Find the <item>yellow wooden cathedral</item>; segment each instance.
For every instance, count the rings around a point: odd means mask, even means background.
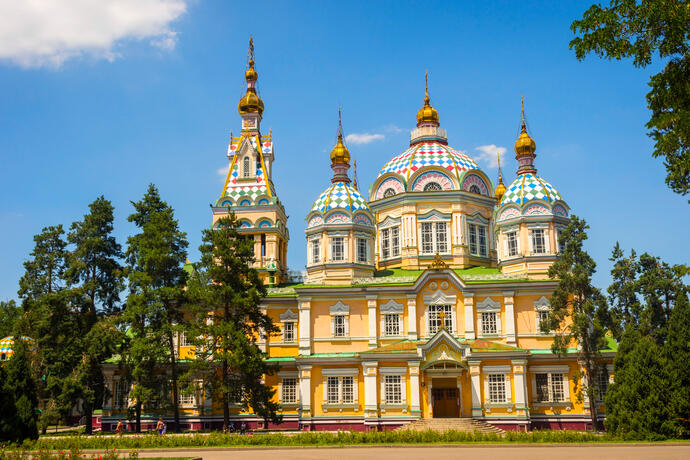
[[[559,253],[559,235],[568,223],[570,209],[557,189],[536,172],[536,144],[529,134],[523,116],[521,132],[514,145],[518,167],[515,179],[506,187],[499,172],[497,187],[472,158],[451,146],[427,88],[407,147],[382,166],[369,191],[360,191],[349,175],[351,158],[339,119],[337,142],[330,153],[332,178],[305,216],[307,249],[306,277],[298,283],[290,283],[286,262],[288,242],[287,216],[272,179],[275,150],[272,135],[260,132],[264,105],[256,90],[258,77],[252,52],[245,75],[247,88],[237,107],[242,121],[240,136],[231,136],[227,153],[230,168],[221,195],[212,208],[214,222],[232,210],[241,222],[241,232],[254,240],[255,265],[270,288],[261,306],[281,329],[281,334],[260,338],[259,345],[280,370],[265,381],[275,388],[284,419],[283,428],[311,430],[356,429],[388,429],[426,418],[470,418],[505,429],[584,428],[590,423],[589,401],[578,400],[572,378],[580,370],[575,344],[566,358],[557,358],[550,349],[555,334],[539,330],[540,318],[549,313],[549,298],[557,285],[546,273]],[[184,429],[220,428],[223,411],[202,391],[195,395],[181,396]],[[101,421],[106,432],[122,417],[128,388],[118,380],[116,366],[104,367],[112,397],[106,402]],[[260,427],[262,419],[236,409],[232,421]],[[182,336],[177,343],[182,357],[193,352]],[[599,375],[603,392],[613,369]],[[611,347],[603,356],[611,363],[615,350]],[[602,401],[593,402],[603,418]]]

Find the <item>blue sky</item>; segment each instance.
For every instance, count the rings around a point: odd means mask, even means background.
[[[649,76],[660,68],[634,69],[630,62],[606,62],[592,56],[579,63],[568,48],[570,23],[581,15],[590,2],[254,2],[159,0],[126,0],[119,14],[105,8],[109,0],[85,6],[50,0],[55,6],[36,11],[18,1],[2,4],[0,18],[0,146],[3,192],[0,204],[0,299],[15,298],[23,263],[33,246],[32,238],[42,227],[81,219],[89,203],[102,194],[116,206],[116,235],[122,244],[135,228],[125,220],[132,210],[130,200],[138,200],[152,181],[172,206],[190,240],[190,259],[197,257],[201,230],[211,223],[209,204],[219,196],[224,178],[218,171],[227,166],[226,153],[230,130],[240,132],[236,104],[243,93],[248,37],[254,35],[260,93],[266,105],[262,131],[273,130],[275,144],[274,183],[290,218],[289,266],[301,270],[305,264],[304,216],[331,178],[328,155],[337,135],[337,104],[342,104],[344,134],[379,134],[367,143],[347,143],[358,164],[359,188],[365,191],[385,162],[405,149],[423,97],[424,71],[428,69],[431,96],[451,145],[472,155],[491,177],[496,177],[495,160],[484,152],[504,147],[504,179],[512,181],[516,166],[512,146],[519,131],[520,95],[524,93],[529,131],[536,140],[538,172],[561,192],[574,213],[584,217],[591,226],[587,248],[598,263],[597,285],[609,286],[609,253],[617,240],[627,249],[647,251],[673,263],[688,263],[690,252],[686,233],[690,223],[687,200],[666,189],[662,161],[650,158],[653,145],[643,126],[650,116],[644,100]]]

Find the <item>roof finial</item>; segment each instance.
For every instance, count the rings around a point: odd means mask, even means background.
[[[355,158],[354,160],[354,188],[358,190],[357,171],[357,162]]]
[[[249,46],[249,63],[251,66],[254,62],[254,51],[253,36],[250,35]]]
[[[500,161],[500,152],[497,152],[498,171],[499,184],[500,183],[502,183],[501,164]]]
[[[429,105],[430,101],[429,93],[428,88],[428,70],[425,70],[425,100],[424,98],[425,105]]]
[[[342,140],[342,131],[341,112],[341,107],[339,104],[338,111],[339,120],[338,125],[338,139]]]
[[[526,132],[525,112],[524,111],[524,98],[522,94],[521,97],[521,132]]]

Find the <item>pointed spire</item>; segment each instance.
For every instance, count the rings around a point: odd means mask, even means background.
[[[501,153],[497,152],[498,170],[498,183],[495,189],[495,195],[499,204],[502,198],[506,191],[506,188],[502,180],[502,175],[500,159],[500,154]]]
[[[357,171],[357,162],[355,158],[354,160],[354,182],[353,184],[354,188],[358,190]]]
[[[424,98],[425,106],[430,104],[430,100],[428,88],[428,70],[425,70],[425,100]]]
[[[524,98],[522,94],[521,97],[521,132],[525,132],[526,134],[526,124],[525,120],[524,103]]]
[[[258,95],[256,89],[256,83],[258,79],[258,74],[254,67],[255,63],[254,58],[254,50],[253,37],[250,36],[249,47],[248,67],[245,73],[245,78],[247,85],[246,93],[240,100],[238,104],[238,111],[241,115],[246,114],[258,113],[260,115],[264,112],[264,103]]]
[[[336,144],[330,153],[331,165],[334,172],[333,182],[338,182],[340,181],[349,183],[350,179],[347,175],[347,171],[350,166],[350,153],[343,141],[341,111],[340,105],[338,111],[338,135]]]
[[[517,172],[517,174],[532,173],[536,173],[533,163],[535,157],[536,143],[530,136],[527,131],[524,107],[524,97],[521,96],[521,131],[515,143],[515,147],[516,159],[519,165]]]
[[[341,142],[342,140],[342,126],[341,111],[341,107],[339,104],[338,111],[338,138]]]
[[[253,36],[250,35],[249,46],[249,60],[248,60],[250,67],[253,66],[254,62],[254,51]]]
[[[437,110],[431,106],[429,93],[428,86],[428,71],[425,71],[425,89],[424,104],[422,108],[417,112],[417,127],[421,127],[423,125],[427,126],[430,125],[438,127],[439,125],[439,116]]]

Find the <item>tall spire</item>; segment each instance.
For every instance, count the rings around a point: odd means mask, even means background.
[[[350,160],[350,153],[343,141],[341,111],[340,105],[338,108],[338,135],[336,144],[330,153],[331,163],[331,167],[334,172],[334,176],[331,182],[350,182],[347,172],[350,166],[349,162]]]
[[[258,95],[256,89],[256,83],[258,79],[258,74],[254,67],[255,66],[253,37],[250,36],[249,47],[248,67],[245,73],[245,78],[247,85],[246,93],[240,100],[238,104],[238,111],[240,115],[251,114],[257,114],[261,116],[264,110],[264,103]],[[258,122],[255,128],[258,129]]]
[[[429,125],[439,127],[439,118],[438,111],[430,105],[430,99],[428,87],[428,71],[425,71],[425,91],[424,104],[422,108],[417,112],[417,127],[425,126]]]
[[[515,143],[516,160],[518,161],[519,166],[517,172],[518,175],[528,173],[537,173],[533,163],[535,157],[536,143],[529,135],[527,132],[524,108],[524,99],[521,95],[521,132]]]
[[[353,173],[354,178],[354,182],[353,184],[354,188],[358,190],[357,171],[357,162],[355,158],[354,161],[354,175]]]
[[[506,191],[506,188],[502,180],[502,176],[500,158],[500,154],[501,153],[497,152],[498,172],[498,183],[495,189],[495,195],[499,204],[502,198]]]

